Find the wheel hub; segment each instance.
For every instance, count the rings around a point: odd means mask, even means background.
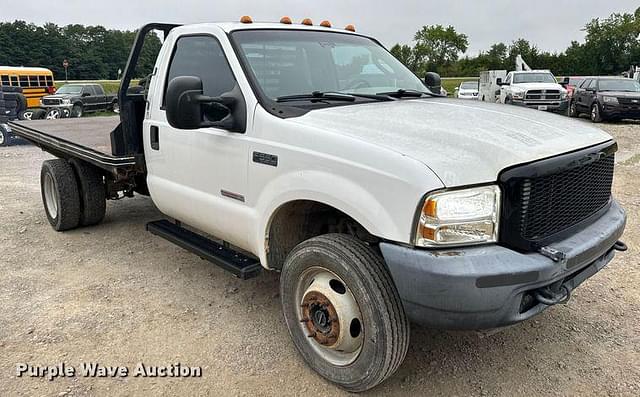
[[[298,315],[302,330],[306,335],[312,347],[325,359],[335,365],[342,366],[350,364],[358,357],[364,342],[364,325],[361,312],[357,302],[346,284],[335,274],[318,266],[310,269],[302,276],[297,289],[298,300],[300,309]]]
[[[323,346],[332,346],[337,342],[340,332],[340,325],[337,313],[335,308],[331,303],[328,298],[319,292],[312,291],[305,296],[302,306],[303,319],[302,320],[306,325],[309,337],[314,339]]]

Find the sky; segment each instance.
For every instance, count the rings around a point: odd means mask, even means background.
[[[467,54],[474,55],[497,42],[509,43],[521,37],[529,40],[543,50],[562,51],[574,40],[582,41],[585,35],[582,29],[587,22],[596,17],[604,18],[615,12],[634,12],[640,5],[638,0],[512,0],[361,0],[357,1],[339,0],[110,0],[103,1],[79,0],[43,1],[39,0],[0,0],[0,21],[6,22],[18,19],[39,24],[51,22],[61,25],[76,23],[87,25],[102,25],[108,28],[133,30],[148,22],[173,22],[186,23],[228,21],[236,21],[243,15],[251,15],[255,21],[278,21],[284,14],[298,21],[309,16],[316,24],[325,19],[340,27],[350,23],[355,24],[358,31],[375,37],[388,47],[396,43],[410,43],[415,32],[424,25],[436,24],[453,25],[457,31],[468,35],[470,44]]]

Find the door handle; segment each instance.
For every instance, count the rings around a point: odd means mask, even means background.
[[[159,128],[156,126],[151,126],[150,131],[150,141],[151,149],[155,150],[159,150]]]

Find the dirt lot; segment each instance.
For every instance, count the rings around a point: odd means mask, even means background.
[[[65,233],[55,233],[48,225],[42,207],[39,188],[40,162],[50,156],[31,146],[18,146],[0,150],[0,395],[140,395],[144,394],[199,395],[338,395],[343,393],[307,368],[290,341],[280,311],[277,274],[266,274],[245,283],[175,246],[145,232],[144,224],[161,216],[147,197],[109,203],[106,221],[99,226]],[[369,395],[577,395],[640,395],[640,270],[638,265],[640,202],[640,124],[602,125],[618,139],[620,147],[614,193],[630,214],[625,240],[631,251],[618,256],[608,267],[577,290],[568,305],[552,308],[535,319],[491,335],[414,329],[408,357],[396,375]],[[35,365],[54,365],[61,362],[78,367],[83,362],[97,362],[109,366],[162,365],[174,363],[203,367],[203,378],[61,378],[54,380],[15,377],[17,362]]]

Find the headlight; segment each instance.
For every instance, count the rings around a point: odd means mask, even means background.
[[[69,99],[63,99],[62,102],[62,104],[68,105],[71,104],[71,100]]]
[[[618,100],[617,97],[605,96],[603,98],[603,102],[605,103],[618,104]]]
[[[567,99],[568,95],[568,91],[562,91],[560,96],[561,100]]]
[[[512,94],[513,99],[524,99],[525,91],[513,91]]]
[[[500,189],[496,186],[485,186],[474,188],[440,192],[429,195],[425,201],[421,211],[415,241],[417,246],[428,247],[454,245],[464,245],[497,242],[500,205]]]

